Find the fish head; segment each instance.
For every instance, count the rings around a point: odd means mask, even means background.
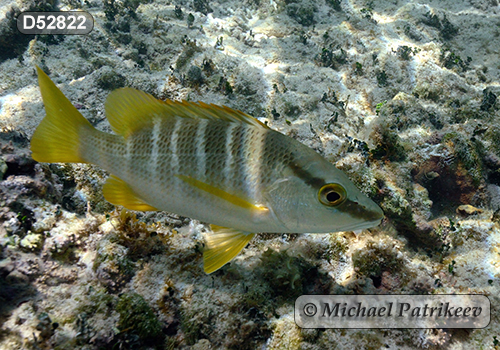
[[[376,226],[380,223],[384,215],[382,209],[374,202],[360,191],[349,179],[346,175],[315,152],[295,157],[294,161],[287,165],[279,178],[270,186],[267,196],[267,200],[272,211],[277,220],[286,228],[287,232],[304,233],[320,233],[359,230]]]

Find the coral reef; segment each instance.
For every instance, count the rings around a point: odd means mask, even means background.
[[[5,349],[375,349],[386,348],[411,349],[497,349],[500,345],[500,262],[500,117],[498,1],[383,2],[350,0],[207,1],[65,0],[59,1],[4,1],[0,5],[0,348]],[[381,225],[366,231],[323,234],[258,234],[235,260],[210,276],[203,273],[202,252],[207,225],[169,213],[127,211],[105,202],[101,189],[108,174],[87,164],[42,164],[32,160],[28,141],[45,113],[36,81],[34,65],[41,66],[81,112],[98,130],[111,131],[104,115],[104,101],[111,90],[129,85],[160,98],[222,104],[255,116],[265,124],[313,148],[345,172],[360,189],[382,207],[386,216]],[[294,300],[304,294],[470,294],[488,295],[492,304],[491,323],[486,329],[461,330],[300,329],[293,320]],[[94,31],[85,36],[19,36],[15,19],[21,11],[73,10],[89,11],[95,19]]]

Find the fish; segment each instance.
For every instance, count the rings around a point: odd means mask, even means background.
[[[97,165],[111,174],[103,186],[103,195],[108,202],[133,210],[144,211],[165,211],[211,224],[211,232],[207,234],[203,257],[204,271],[209,275],[235,258],[257,233],[323,233],[360,230],[376,226],[380,223],[384,215],[380,207],[357,188],[344,173],[313,150],[294,139],[276,131],[246,113],[224,106],[199,102],[160,100],[145,92],[127,87],[112,91],[105,101],[105,113],[113,133],[100,132],[82,115],[43,71],[37,67],[39,85],[46,113],[31,138],[32,158],[38,162],[55,163],[88,163]]]

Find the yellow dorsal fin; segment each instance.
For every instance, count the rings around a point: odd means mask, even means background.
[[[206,236],[206,246],[203,257],[204,263],[204,271],[208,274],[212,273],[219,269],[227,263],[234,259],[247,244],[254,237],[255,233],[249,233],[214,225],[210,225],[213,233]]]
[[[111,203],[115,205],[121,205],[128,209],[142,211],[155,211],[159,210],[155,208],[146,203],[141,199],[137,197],[137,196],[127,183],[112,174],[107,180],[103,188],[103,193],[106,200]]]
[[[155,116],[166,117],[200,118],[213,120],[218,119],[234,122],[241,122],[260,127],[268,128],[267,126],[249,115],[240,111],[232,109],[226,106],[220,106],[201,102],[195,103],[186,101],[178,102],[170,100],[162,101],[155,98],[153,96],[142,91],[131,88],[121,88],[110,93],[107,98],[105,105],[106,115],[114,132],[126,136],[144,124],[149,122]]]
[[[267,212],[268,208],[262,205],[257,205],[252,203],[246,199],[233,194],[227,192],[219,188],[198,180],[192,177],[183,175],[174,175],[177,177],[187,183],[195,187],[211,194],[227,201],[237,206],[247,209],[253,210],[259,212]]]

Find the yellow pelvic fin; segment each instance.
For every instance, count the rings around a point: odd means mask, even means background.
[[[213,233],[206,236],[206,246],[203,257],[204,263],[204,271],[208,274],[212,273],[219,269],[227,263],[234,259],[247,244],[254,237],[255,233],[249,233],[214,225],[210,225]]]
[[[45,107],[46,115],[35,131],[31,139],[31,147],[33,159],[39,162],[71,162],[84,163],[85,161],[79,154],[80,143],[86,132],[90,132],[95,131],[94,127],[89,123],[57,87],[47,75],[37,66],[38,78],[39,85]]]
[[[139,198],[137,196],[128,184],[112,174],[107,180],[103,188],[103,193],[106,200],[111,203],[115,205],[121,205],[128,209],[142,211],[158,211],[158,209],[149,205]]]
[[[142,91],[131,88],[121,88],[110,93],[107,98],[105,105],[106,116],[111,125],[113,131],[126,137],[131,133],[146,124],[150,122],[152,118],[157,117],[167,118],[169,117],[198,118],[214,120],[219,119],[234,122],[241,122],[260,127],[268,128],[267,126],[256,119],[245,113],[225,106],[221,106],[200,102],[196,103],[184,101],[180,102],[170,100],[162,101],[155,98],[151,95]]]
[[[198,180],[192,177],[183,175],[174,175],[177,177],[187,183],[195,187],[204,191],[227,201],[235,205],[243,208],[260,212],[267,212],[268,208],[264,206],[254,204],[245,199],[233,194],[227,192],[221,189],[206,183]]]

